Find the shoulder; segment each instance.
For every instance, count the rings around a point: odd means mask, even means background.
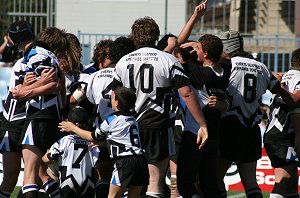
[[[119,117],[117,115],[113,114],[111,115],[106,118],[106,122],[109,124],[113,121],[117,119]]]

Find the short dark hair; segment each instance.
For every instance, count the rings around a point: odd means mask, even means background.
[[[292,54],[291,60],[291,64],[292,68],[295,68],[299,70],[300,68],[300,48],[299,48],[295,50],[294,50]]]
[[[157,44],[157,48],[162,51],[168,46],[168,40],[170,37],[174,37],[177,38],[175,35],[171,34],[167,34],[165,35],[159,40]]]
[[[73,108],[68,112],[67,118],[68,120],[69,121],[75,124],[78,124],[79,127],[85,129],[86,129],[88,125],[88,121],[89,115],[87,111],[82,107],[78,106],[77,106]]]
[[[133,24],[131,28],[131,32],[130,37],[133,41],[135,45],[136,48],[149,47],[154,47],[156,43],[157,40],[159,39],[160,33],[159,27],[155,20],[150,17],[146,16],[147,17],[137,19]]]
[[[120,86],[114,90],[115,95],[115,99],[119,102],[119,107],[121,112],[129,112],[134,108],[136,100],[136,95],[134,91],[132,89]]]
[[[221,55],[223,51],[223,45],[222,40],[218,37],[214,35],[210,34],[205,34],[199,38],[199,42],[201,43],[203,51],[206,51],[208,54],[207,59],[217,62],[220,60]]]
[[[134,44],[132,40],[126,37],[122,36],[120,37],[119,37],[111,43],[110,49],[109,50],[110,58],[112,62],[113,63],[117,63],[123,56],[132,52],[136,49],[135,48]]]

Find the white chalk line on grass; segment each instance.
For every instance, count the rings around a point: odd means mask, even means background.
[[[227,196],[227,198],[241,198],[246,197],[245,193],[240,193],[238,194]]]

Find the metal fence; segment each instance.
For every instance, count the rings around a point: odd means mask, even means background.
[[[10,24],[18,20],[25,20],[29,21],[32,25],[34,29],[34,33],[37,34],[43,29],[47,27],[55,26],[55,0],[0,0],[0,42],[5,34],[6,34]]]
[[[246,35],[242,37],[244,37],[244,47],[246,51],[251,52],[254,57],[268,66],[272,71],[277,72],[283,72],[287,71],[290,65],[290,61],[292,53],[294,50],[300,47],[300,38],[284,38],[280,37],[264,38],[249,37]],[[100,40],[109,39],[113,40],[120,36],[126,36],[128,35],[114,34],[101,34],[83,33],[79,31],[77,35],[80,42],[81,42],[83,50],[83,56],[82,63],[86,65],[90,63],[94,47]],[[196,40],[199,38],[195,36],[191,36],[190,39],[192,40]]]

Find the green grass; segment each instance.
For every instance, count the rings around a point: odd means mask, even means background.
[[[244,192],[238,191],[229,191],[228,190],[227,195],[230,196],[241,194],[243,193],[244,195],[243,197],[242,195],[237,198],[246,198],[246,196]],[[11,198],[17,198],[17,196],[19,192],[21,189],[22,188],[18,186],[16,187],[15,188],[12,194],[11,193]],[[269,198],[269,193],[263,193],[263,197],[265,198]]]
[[[231,196],[241,194],[243,193],[244,194],[242,197],[242,195],[239,197],[237,198],[246,198],[246,196],[244,192],[238,191],[228,191],[227,193],[228,197]],[[264,194],[263,192],[263,197],[265,198],[269,198],[269,194],[270,193],[266,192]]]
[[[13,198],[17,198],[18,194],[21,189],[21,187],[20,186],[16,186],[13,192],[10,197]]]

